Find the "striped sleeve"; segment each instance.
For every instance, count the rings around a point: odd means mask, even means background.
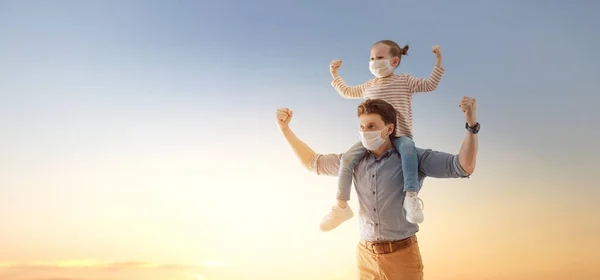
[[[437,88],[440,81],[444,73],[444,68],[436,66],[433,69],[432,73],[429,78],[418,78],[408,75],[408,88],[411,93],[424,92],[429,92],[433,91]]]
[[[366,87],[367,83],[364,83],[360,85],[356,86],[350,86],[346,85],[346,84],[340,76],[337,76],[332,82],[331,84],[342,97],[348,99],[358,99],[363,98],[363,92]]]

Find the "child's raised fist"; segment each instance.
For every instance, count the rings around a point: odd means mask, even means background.
[[[342,60],[333,60],[330,64],[330,72],[332,73],[336,73],[339,68],[342,64]]]
[[[439,45],[434,46],[432,47],[432,51],[436,56],[440,57],[441,55],[441,50]]]

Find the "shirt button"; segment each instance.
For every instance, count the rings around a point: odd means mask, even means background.
[[[375,226],[378,226],[378,223],[376,223]]]
[[[376,175],[372,175],[373,179],[375,176]]]
[[[375,191],[373,191],[373,195],[375,195]]]
[[[376,209],[374,208],[375,213],[376,211]]]

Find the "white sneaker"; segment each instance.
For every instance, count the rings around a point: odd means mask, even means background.
[[[343,222],[353,217],[353,213],[349,206],[342,208],[334,204],[330,213],[324,217],[320,224],[320,230],[326,232],[332,230],[339,226]]]
[[[422,223],[424,220],[424,216],[423,212],[424,204],[422,200],[416,195],[412,196],[406,195],[404,202],[404,208],[406,211],[406,217],[409,222],[414,224],[418,223]]]

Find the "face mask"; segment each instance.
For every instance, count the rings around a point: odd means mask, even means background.
[[[378,149],[385,141],[385,139],[381,137],[381,133],[385,130],[387,129],[387,127],[379,131],[370,131],[366,132],[360,131],[360,135],[361,141],[363,145],[366,149],[371,151],[374,150]]]
[[[382,78],[387,76],[393,73],[394,67],[390,65],[390,63],[391,59],[381,59],[379,60],[374,60],[369,62],[369,68],[372,74],[378,78]]]

